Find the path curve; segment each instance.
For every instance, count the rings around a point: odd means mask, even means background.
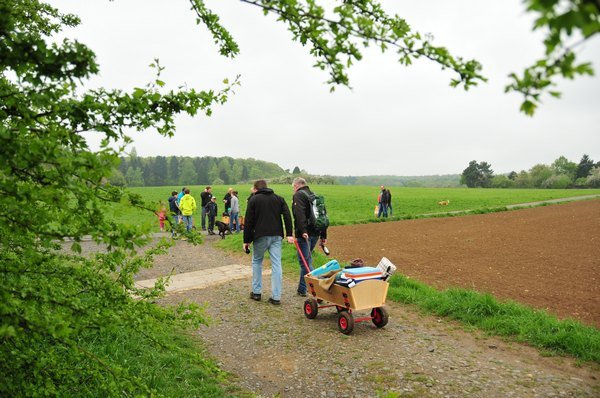
[[[569,396],[592,397],[598,393],[599,369],[586,365],[577,367],[572,359],[552,357],[542,357],[537,350],[517,344],[508,344],[496,338],[488,338],[477,332],[464,332],[463,326],[451,321],[421,315],[410,307],[388,302],[390,321],[384,329],[378,329],[369,322],[358,324],[350,337],[337,331],[335,310],[323,309],[314,320],[305,319],[302,308],[304,299],[294,295],[296,278],[284,278],[284,290],[281,307],[268,304],[270,277],[264,279],[263,302],[249,300],[250,280],[246,278],[169,295],[162,300],[165,305],[187,301],[208,304],[207,310],[213,321],[208,327],[202,327],[196,332],[223,369],[231,373],[237,385],[263,397],[373,397],[385,392],[423,397],[556,397]],[[165,269],[161,263],[194,263],[196,268],[207,271],[232,264],[250,264],[249,256],[224,255],[211,245],[216,239],[209,237],[204,245],[194,247],[179,241],[163,259],[157,259],[158,269]]]

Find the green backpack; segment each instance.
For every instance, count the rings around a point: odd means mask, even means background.
[[[310,215],[308,219],[308,224],[313,227],[320,232],[324,231],[328,228],[329,224],[329,220],[326,209],[324,197],[322,195],[310,194],[304,190],[300,190],[308,197],[311,207]]]

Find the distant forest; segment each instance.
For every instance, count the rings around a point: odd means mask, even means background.
[[[138,157],[134,148],[129,157],[121,157],[119,166],[109,178],[110,183],[117,186],[131,186],[204,185],[225,185],[250,182],[260,178],[266,179],[273,183],[289,183],[298,175],[305,177],[310,184],[377,185],[415,187],[460,187],[460,174],[424,176],[361,176],[357,177],[327,176],[320,176],[310,175],[297,167],[291,172],[274,163],[253,159],[236,159],[229,157],[188,157],[174,156]]]
[[[119,186],[155,186],[178,185],[210,185],[232,184],[254,180],[260,178],[274,178],[288,173],[276,164],[251,158],[245,159],[236,159],[229,157],[184,157],[174,156],[138,157],[133,150],[130,157],[121,157],[119,166],[109,178],[111,184]]]

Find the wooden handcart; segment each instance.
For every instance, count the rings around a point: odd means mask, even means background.
[[[339,330],[346,335],[352,333],[355,324],[366,321],[372,321],[377,328],[383,328],[388,322],[388,312],[384,306],[389,285],[387,281],[376,279],[363,280],[351,287],[342,286],[334,283],[327,289],[321,286],[320,279],[310,274],[310,269],[296,241],[296,247],[309,274],[304,277],[310,297],[304,303],[304,314],[309,319],[313,319],[317,316],[319,309],[335,307],[338,313],[337,322]],[[369,316],[355,317],[352,312],[371,309]]]

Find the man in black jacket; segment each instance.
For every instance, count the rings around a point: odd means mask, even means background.
[[[268,188],[265,180],[259,180],[254,183],[255,194],[248,200],[244,223],[244,241],[243,248],[248,254],[250,244],[253,243],[252,270],[252,290],[250,298],[257,301],[261,301],[262,285],[262,265],[265,251],[269,251],[272,269],[271,280],[272,295],[268,302],[275,305],[280,305],[282,286],[282,270],[281,261],[282,239],[284,235],[283,223],[285,223],[285,235],[289,243],[293,243],[294,239],[292,235],[292,221],[288,205],[283,198],[275,194],[273,190]]]
[[[212,188],[211,186],[207,186],[200,196],[201,196],[201,222],[202,230],[205,231],[206,229],[206,221],[207,211],[206,207],[211,201],[212,196],[213,198],[212,192]]]
[[[311,218],[312,206],[310,198],[313,194],[308,187],[304,178],[298,177],[293,180],[294,195],[292,199],[293,203],[292,207],[292,211],[294,218],[294,228],[300,251],[312,271],[312,253],[319,239],[321,239],[321,245],[325,246],[327,239],[327,230],[319,231],[309,221]],[[304,278],[307,272],[302,258],[298,252],[298,259],[300,266],[300,278],[297,290],[297,294],[304,297],[307,290]]]

